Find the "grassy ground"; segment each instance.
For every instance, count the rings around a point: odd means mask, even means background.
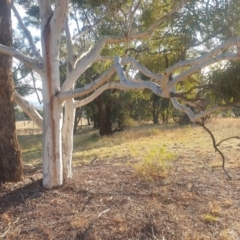
[[[172,124],[165,126],[144,125],[135,127],[123,132],[117,133],[110,137],[100,138],[98,132],[88,128],[81,130],[74,138],[74,178],[61,188],[46,192],[40,185],[41,173],[41,134],[32,126],[18,126],[19,139],[22,149],[25,163],[32,164],[35,168],[26,170],[26,176],[23,182],[15,184],[6,184],[0,188],[0,238],[7,239],[167,239],[218,239],[227,240],[240,239],[240,220],[239,216],[240,204],[239,170],[240,162],[240,139],[233,139],[221,144],[221,149],[226,157],[226,169],[233,179],[229,181],[221,167],[221,157],[213,150],[211,139],[207,133],[200,127],[193,125],[182,127]],[[173,159],[169,172],[149,181],[142,177],[141,173],[135,171],[137,163],[153,157],[154,149],[164,149],[172,153]],[[215,134],[217,141],[227,137],[240,135],[240,121],[236,119],[219,119],[210,121],[206,124]]]

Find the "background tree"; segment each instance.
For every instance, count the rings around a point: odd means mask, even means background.
[[[22,167],[22,158],[21,154],[20,147],[17,140],[15,124],[14,107],[13,95],[14,93],[14,86],[12,74],[12,57],[0,53],[0,184],[9,181],[17,181],[21,180],[23,176]],[[0,17],[0,29],[1,35],[0,40],[0,44],[10,47],[12,47],[12,37],[11,14],[11,0],[1,0]]]

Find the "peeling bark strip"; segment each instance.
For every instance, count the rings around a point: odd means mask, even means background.
[[[50,103],[51,121],[50,130],[52,133],[52,149],[48,151],[52,151],[53,155],[52,164],[50,164],[50,167],[52,171],[51,173],[52,175],[52,179],[57,179],[58,173],[57,175],[57,170],[56,163],[57,165],[56,145],[56,133],[55,129],[54,108],[54,99],[55,95],[51,94],[54,92],[52,86],[53,82],[52,75],[53,70],[51,58],[51,47],[50,49],[51,43],[51,26],[50,22],[53,15],[53,13],[49,18],[45,26],[43,33],[44,41],[45,41],[46,61],[45,59],[46,67],[46,73],[48,89],[48,96],[50,96],[50,100],[49,98]],[[54,167],[51,166],[56,166]]]

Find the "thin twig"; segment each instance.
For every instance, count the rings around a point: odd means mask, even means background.
[[[102,215],[110,210],[111,209],[107,209],[105,210],[98,215],[98,218],[101,218]]]
[[[82,165],[80,166],[87,166],[92,165],[94,161],[98,159],[98,157],[93,158],[88,164],[79,163]]]
[[[8,228],[1,236],[0,234],[0,238],[4,238],[7,234],[9,231],[11,227],[11,223],[12,222],[8,223]]]
[[[233,136],[235,137],[231,137],[221,140],[220,142],[215,145],[217,146],[221,146],[219,145],[225,141],[232,139],[240,139],[240,137],[238,136]]]
[[[228,176],[228,177],[231,181],[231,178],[229,174],[227,172],[225,168],[225,157],[223,153],[219,150],[218,145],[220,144],[216,144],[216,141],[214,136],[212,132],[203,124],[199,122],[196,122],[196,124],[202,127],[210,136],[212,140],[213,146],[216,152],[218,152],[222,158],[222,168],[227,176]]]
[[[8,223],[8,228],[1,236],[0,234],[0,238],[4,238],[7,234],[9,231],[11,227],[11,223],[12,224],[16,223],[19,219],[19,216],[16,220],[16,221]]]

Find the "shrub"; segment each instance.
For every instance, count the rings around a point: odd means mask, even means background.
[[[136,154],[139,158],[140,156],[140,162],[137,164],[133,165],[136,175],[145,180],[149,181],[153,181],[159,179],[166,178],[169,172],[172,168],[172,162],[175,158],[175,154],[174,154],[170,152],[164,147],[159,148],[157,147],[153,147],[146,152],[146,153],[141,156],[142,152]]]
[[[211,224],[216,223],[218,220],[218,218],[210,214],[205,214],[201,216],[202,220],[206,223]]]

